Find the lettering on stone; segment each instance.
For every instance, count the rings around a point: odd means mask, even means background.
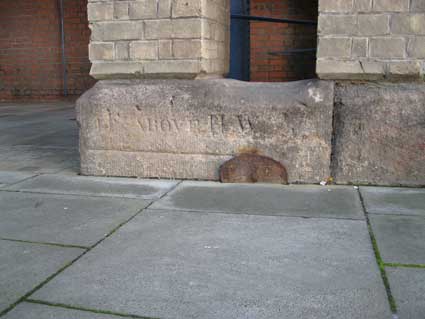
[[[195,132],[199,130],[200,126],[200,121],[197,119],[190,119],[189,122],[189,128],[191,132]]]
[[[210,128],[211,132],[214,136],[216,135],[223,134],[224,132],[224,123],[225,115],[221,114],[217,115],[210,115]]]
[[[106,109],[101,112],[99,117],[95,119],[94,126],[97,131],[99,129],[110,130],[113,128],[114,122],[110,109]]]
[[[142,109],[137,109],[137,113],[134,115],[133,122],[141,131],[148,133],[175,134],[185,132],[211,135],[216,137],[236,134],[241,134],[245,135],[254,134],[255,130],[255,122],[251,115],[243,114],[210,114],[199,118],[187,116],[188,117],[177,118],[170,116],[157,117],[153,115],[142,114]],[[121,114],[113,112],[109,109],[105,109],[93,124],[97,130],[100,128],[110,130],[120,129],[121,125],[125,124],[125,119],[121,118]]]
[[[164,118],[160,119],[154,118],[137,118],[136,121],[139,127],[145,132],[151,132],[156,133],[154,132],[169,133],[175,133],[179,132],[183,130],[184,123],[180,122],[175,119]]]
[[[254,128],[253,123],[252,121],[248,115],[239,115],[237,116],[239,123],[240,127],[242,132],[248,132],[253,131]]]

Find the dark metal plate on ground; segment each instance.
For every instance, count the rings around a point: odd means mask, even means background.
[[[241,154],[224,163],[220,168],[220,181],[224,183],[265,183],[284,184],[288,184],[287,172],[284,166],[280,162],[268,157],[255,154]]]

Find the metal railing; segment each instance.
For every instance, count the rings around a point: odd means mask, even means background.
[[[243,20],[258,21],[281,23],[295,24],[308,25],[317,26],[317,22],[312,20],[286,19],[288,18],[275,18],[259,16],[254,16],[238,14],[232,14],[231,17],[233,19]]]

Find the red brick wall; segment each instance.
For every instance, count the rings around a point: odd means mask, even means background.
[[[12,1],[0,1],[0,100],[35,99],[52,99],[61,97],[63,93],[63,69],[61,55],[60,26],[58,0],[14,0]],[[88,46],[90,34],[87,19],[87,0],[64,0],[66,48],[68,77],[68,90],[70,95],[79,95],[93,85],[94,81],[89,75],[90,64],[88,58]]]
[[[250,65],[250,75],[251,81],[289,81],[315,77],[315,53],[305,53],[285,56],[279,55],[272,55],[270,53],[299,48],[315,48],[317,45],[317,31],[316,27],[265,22],[251,22],[250,31],[251,36]],[[250,14],[254,16],[264,16],[278,18],[288,18],[317,21],[318,11],[318,0],[251,0],[250,7]]]

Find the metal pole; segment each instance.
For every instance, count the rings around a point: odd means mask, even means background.
[[[318,22],[311,20],[303,20],[295,19],[275,18],[257,16],[253,16],[237,14],[232,14],[231,17],[233,19],[245,20],[260,21],[270,22],[281,23],[296,24],[307,25],[316,26]]]
[[[267,54],[276,56],[285,55],[289,55],[305,53],[314,53],[318,50],[315,48],[308,48],[304,49],[293,49],[282,51],[274,52],[270,52]]]
[[[63,95],[66,96],[68,95],[67,70],[67,66],[66,68],[67,61],[66,60],[65,43],[65,39],[64,20],[64,7],[63,0],[58,0],[59,8],[60,23],[61,41],[62,60],[63,72]]]

